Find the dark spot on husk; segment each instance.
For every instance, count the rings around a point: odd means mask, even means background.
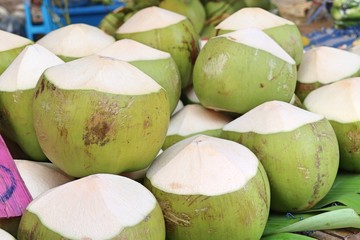
[[[108,132],[110,131],[110,127],[108,122],[105,121],[107,120],[99,120],[97,116],[93,116],[88,125],[85,129],[86,133],[84,139],[85,145],[96,144],[101,145],[99,146],[104,146],[109,140],[107,137]]]
[[[262,83],[260,83],[260,88],[264,88],[264,84]]]
[[[167,231],[171,231],[170,232],[177,228],[177,226],[186,227],[190,227],[191,225],[191,219],[187,214],[183,213],[175,213],[172,208],[171,203],[167,201],[160,201],[159,203],[163,212],[164,217],[166,225]]]
[[[360,152],[360,131],[359,131],[356,129],[352,130],[350,130],[346,135],[349,140],[350,144],[348,151],[350,154],[355,153],[356,153]]]
[[[37,98],[39,94],[43,92],[45,88],[45,84],[43,78],[40,79],[40,84],[35,93],[34,97],[35,99]]]

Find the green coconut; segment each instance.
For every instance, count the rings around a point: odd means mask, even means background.
[[[87,24],[81,23],[77,23],[75,24],[71,24],[52,31],[48,33],[43,37],[36,42],[43,46],[58,56],[66,62],[74,60],[83,57],[91,55],[97,52],[115,42],[115,39],[98,28]]]
[[[200,0],[164,0],[160,2],[159,7],[162,8],[178,13],[185,16],[190,20],[194,27],[195,30],[199,35],[205,23],[206,17],[206,13],[204,7],[201,3]]]
[[[360,77],[355,77],[342,80],[323,86],[311,92],[304,100],[304,105],[308,110],[325,116],[330,122],[335,131],[339,143],[340,155],[340,168],[352,172],[360,173],[360,94]]]
[[[171,11],[154,6],[152,7],[145,8],[137,12],[131,17],[117,30],[115,35],[117,39],[132,39],[157,49],[170,53],[172,57],[175,61],[180,71],[182,89],[192,84],[192,70],[199,51],[199,37],[189,19],[184,16]]]
[[[200,101],[198,97],[197,97],[193,86],[186,87],[188,88],[183,89],[181,98],[185,104],[200,104]]]
[[[240,30],[225,34],[209,39],[197,58],[194,68],[193,80],[195,93],[202,105],[208,108],[237,113],[242,114],[264,102],[272,100],[277,100],[289,102],[293,96],[296,85],[297,70],[295,62],[278,44],[261,30],[252,28]]]
[[[222,137],[239,143],[249,148],[259,159],[263,165],[269,178],[271,193],[271,209],[276,211],[287,212],[296,212],[310,209],[328,193],[334,181],[337,174],[339,163],[339,151],[337,139],[334,131],[328,120],[322,116],[302,109],[281,101],[270,101],[260,105],[226,125],[223,129]]]
[[[1,41],[0,46],[0,76],[6,69],[20,53],[27,45],[33,44],[34,43],[30,40],[26,38],[20,36],[0,29],[0,37]]]
[[[33,109],[35,129],[40,145],[48,159],[70,176],[80,177],[96,173],[109,173],[118,174],[122,172],[139,170],[149,166],[161,148],[165,138],[170,116],[169,107],[169,101],[165,90],[150,77],[127,62],[107,57],[93,55],[47,69],[40,80],[34,98]]]
[[[128,62],[148,75],[152,78],[167,91],[168,96],[170,103],[170,112],[173,112],[180,98],[181,90],[181,82],[179,70],[174,60],[169,53],[161,51],[130,39],[124,39],[115,42],[106,48],[97,53],[98,55],[111,57]]]
[[[74,180],[75,179],[67,175],[61,171],[51,163],[39,162],[24,160],[14,159],[15,163],[20,175],[32,197],[34,199],[40,195],[48,190]],[[16,237],[21,217],[14,217],[10,218],[0,218],[0,228],[4,229]]]
[[[50,51],[38,44],[33,44],[26,47],[17,57],[0,77],[0,132],[18,144],[26,155],[33,160],[43,161],[47,159],[40,146],[36,135],[33,122],[32,103],[36,85],[44,70],[49,67],[63,63],[63,61]]]
[[[18,240],[37,239],[49,239],[53,240],[68,239],[124,239],[165,240],[165,228],[163,215],[159,206],[154,196],[143,186],[135,181],[125,177],[109,174],[95,174],[60,186],[46,192],[31,202],[28,206],[20,222],[18,236]]]
[[[228,116],[222,113],[207,109],[202,106],[198,104],[188,104],[181,109],[178,113],[171,117],[169,127],[167,131],[166,137],[162,149],[164,150],[176,143],[186,138],[196,135],[201,134],[215,137],[219,137],[224,126],[229,123],[233,119]]]
[[[216,32],[217,30],[217,35],[225,33],[242,29],[251,28],[256,28],[262,30],[267,34],[281,46],[295,61],[298,66],[302,62],[303,48],[301,34],[296,24],[282,17],[280,17],[264,9],[257,7],[247,7],[239,10],[231,15],[225,19],[215,27]]]
[[[144,184],[156,197],[162,209],[165,219],[167,239],[178,240],[208,240],[231,239],[260,239],[265,227],[268,218],[270,201],[270,194],[269,183],[264,169],[254,154],[247,148],[239,144],[226,140],[203,135],[198,135],[181,141],[172,146],[159,155],[150,167],[147,172]]]
[[[297,86],[295,91],[302,102],[308,94],[313,90],[321,86],[329,84],[333,82],[352,77],[360,76],[360,56],[354,53],[344,50],[336,48],[324,46],[313,48],[306,52],[303,57],[303,60],[299,67],[298,73]]]

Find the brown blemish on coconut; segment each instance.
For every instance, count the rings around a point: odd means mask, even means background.
[[[350,153],[351,154],[360,152],[360,131],[358,129],[355,129],[348,131],[346,135],[348,139],[350,144],[349,146],[348,153]]]
[[[167,229],[167,231],[173,231],[178,227],[176,226],[189,227],[191,226],[191,219],[187,214],[183,213],[175,213],[172,208],[171,205],[171,203],[167,201],[166,201],[159,202],[159,203],[163,212],[164,217]]]
[[[34,97],[35,99],[37,98],[39,94],[43,92],[45,88],[44,78],[42,76],[40,80],[39,79],[40,83],[40,84],[35,93]]]

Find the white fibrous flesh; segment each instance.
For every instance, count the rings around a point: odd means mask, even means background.
[[[24,49],[15,59],[10,65],[3,73],[0,77],[0,91],[12,91],[34,89],[40,77],[47,68],[64,63],[62,60],[53,53],[48,50],[40,45],[36,44],[32,44],[24,48]]]
[[[5,31],[0,29],[0,40],[1,38],[0,47],[0,52],[2,51],[6,51],[12,49],[21,47],[32,43],[32,41],[28,39],[12,33]]]
[[[343,123],[355,122],[360,120],[360,77],[355,77],[342,80],[323,86],[313,91],[305,98],[304,103],[305,107],[310,111],[320,114],[324,115],[327,119],[332,120]]]
[[[218,138],[201,135],[197,135],[181,141],[173,145],[158,156],[148,170],[146,176],[154,187],[166,192],[182,195],[196,195],[215,196],[233,192],[242,188],[257,174],[259,162],[256,156],[247,148],[237,143],[231,141]]]
[[[294,23],[284,18],[278,16],[268,11],[261,8],[253,7],[246,7],[248,8],[243,8],[234,13],[217,25],[214,29],[232,30],[236,30],[248,28],[257,28],[262,30],[266,29],[280,26],[285,25],[294,25]]]
[[[186,17],[177,13],[159,7],[154,6],[148,7],[138,11],[123,24],[119,28],[116,32],[121,34],[124,33],[145,32],[150,30],[164,28],[178,23],[186,19]]]
[[[55,30],[45,35],[44,37],[37,41],[37,43],[45,47],[57,55],[77,58],[91,55],[112,44],[115,40],[112,36],[108,35],[98,28],[85,24],[79,23],[65,26]]]
[[[163,88],[150,77],[129,63],[111,58],[94,55],[79,59],[47,69],[44,74],[49,81],[59,88],[64,89],[72,89],[93,90],[115,94],[134,95],[140,95],[158,92]]]
[[[208,109],[198,104],[191,104],[187,105],[171,118],[169,127],[167,132],[167,136],[172,135],[177,135],[186,136],[198,132],[206,131],[211,130],[222,129],[225,125],[231,121],[231,118],[221,113]]]
[[[133,180],[120,176],[108,174],[96,174],[73,181],[50,190],[33,200],[27,208],[28,211],[38,216],[42,224],[52,231],[59,233],[64,237],[70,239],[111,239],[118,235],[124,228],[134,226],[144,220],[153,210],[156,206],[156,199],[145,187]]]
[[[302,83],[313,83],[318,82],[324,84],[328,84],[332,82],[347,78],[356,73],[360,70],[360,56],[354,53],[344,50],[336,48],[324,46],[314,48],[304,53],[302,61],[299,67],[298,74],[298,81]]]
[[[243,133],[252,132],[260,134],[269,134],[283,132],[289,132],[307,124],[313,123],[322,120],[324,117],[321,115],[310,112],[297,107],[285,102],[279,101],[270,101],[262,104],[258,106],[241,116],[231,122],[224,127],[223,130],[226,131],[238,132]]]
[[[148,60],[168,59],[172,57],[170,54],[148,46],[146,45],[130,39],[122,39],[124,40],[119,40],[97,53],[97,55],[109,57],[129,62],[135,61]]]
[[[35,198],[44,192],[48,190],[71,181],[75,179],[69,176],[53,165],[54,164],[48,163],[38,162],[26,160],[14,160],[18,170],[24,182],[32,197]]]
[[[220,35],[215,38],[223,37],[228,39],[228,40],[243,44],[253,48],[265,51],[291,64],[295,64],[295,61],[290,57],[286,51],[282,48],[271,38],[265,33],[261,30],[254,28],[247,28],[249,29],[244,29]]]
[[[11,234],[2,229],[0,229],[0,239],[3,240],[16,240]]]

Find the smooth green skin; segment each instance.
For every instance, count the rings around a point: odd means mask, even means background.
[[[327,119],[308,124],[289,132],[281,132],[273,134],[258,134],[253,132],[245,133],[223,131],[222,138],[237,142],[249,148],[259,159],[263,165],[268,175],[271,189],[271,209],[280,212],[296,212],[309,209],[322,199],[329,191],[334,181],[337,174],[339,163],[339,151],[338,144],[335,133]]]
[[[199,132],[197,132],[184,136],[176,134],[177,135],[170,135],[166,136],[164,143],[162,147],[162,150],[164,150],[168,148],[178,142],[185,139],[199,134],[216,137],[220,137],[222,130],[220,129],[213,129],[215,130],[210,130]]]
[[[199,35],[204,25],[206,19],[206,15],[205,10],[203,6],[199,0],[165,0],[161,2],[160,1],[159,7],[162,8],[178,13],[185,16],[189,18],[194,27],[196,31]]]
[[[180,98],[181,92],[181,83],[180,74],[177,66],[175,62],[171,57],[167,59],[147,60],[128,62],[139,69],[149,76],[165,89],[168,95],[170,114],[174,111]],[[161,69],[161,71],[158,70]]]
[[[327,84],[323,84],[317,81],[315,81],[312,83],[302,83],[298,81],[297,80],[296,90],[295,88],[295,93],[299,98],[302,102],[303,102],[309,93],[318,88],[325,85],[329,85]],[[359,71],[347,77],[340,79],[339,80],[355,77],[359,77],[360,75],[360,68]]]
[[[157,203],[156,206],[152,212],[148,215],[140,222],[134,226],[124,228],[118,235],[114,236],[111,240],[140,240],[138,239],[147,240],[165,240],[165,225],[163,215],[160,207]],[[43,240],[47,239],[56,240],[69,240],[75,238],[68,238],[63,236],[59,233],[55,232],[44,225],[38,216],[28,210],[26,210],[21,219],[18,232],[18,240]],[[72,226],[81,228],[81,222],[79,222],[77,226]],[[93,225],[101,225],[101,222],[95,223]]]
[[[32,44],[33,43],[29,43],[29,44],[16,48],[0,52],[0,60],[1,58],[0,65],[0,75],[2,74],[13,61],[21,52],[25,47]]]
[[[159,92],[136,96],[131,96],[112,94],[91,90],[64,90],[57,87],[47,80],[45,76],[39,81],[34,99],[33,110],[35,129],[40,145],[48,159],[67,174],[74,177],[81,177],[96,173],[109,173],[118,174],[123,172],[140,170],[148,166],[153,160],[161,148],[165,138],[169,122],[169,105],[166,92],[162,87]]]
[[[300,31],[296,25],[285,24],[285,25],[278,26],[273,28],[263,29],[263,31],[267,34],[285,50],[295,61],[297,66],[301,63],[303,55],[303,45]],[[218,29],[215,35],[219,35],[235,31],[234,30]]]
[[[267,101],[278,100],[286,102],[290,102],[295,90],[297,73],[296,64],[291,64],[280,59],[267,52],[257,49],[221,37],[210,39],[200,53],[194,66],[193,81],[194,90],[202,105],[208,108],[213,108],[225,111],[242,114],[259,105]],[[268,81],[268,76],[271,71],[274,77]],[[203,69],[211,69],[210,73]],[[223,61],[226,56],[228,61]]]
[[[360,173],[360,121],[349,123],[342,123],[331,120],[329,120],[336,134],[339,143],[340,155],[340,169],[345,170],[351,172]]]
[[[115,36],[117,40],[124,39],[131,39],[160,50],[170,53],[177,65],[180,72],[182,89],[192,84],[192,76],[193,66],[200,50],[199,41],[199,35],[195,31],[193,26],[190,20],[186,19],[178,23],[164,28],[154,29],[148,31],[132,33],[122,34],[116,33]]]
[[[28,90],[22,90],[11,92],[4,92],[0,91],[0,132],[18,144],[24,153],[29,156],[30,159],[40,161],[44,161],[48,159],[43,152],[39,144],[34,128],[32,106],[33,96],[36,89],[30,89]]]
[[[262,30],[267,34],[281,46],[295,61],[297,66],[301,63],[303,55],[303,45],[302,41],[301,34],[296,24],[292,25],[286,24],[281,26],[266,29]]]
[[[170,240],[208,240],[231,239],[260,239],[263,232],[269,215],[270,197],[270,192],[269,183],[264,168],[259,164],[258,171],[255,177],[248,182],[245,187],[234,192],[216,196],[194,195],[179,195],[165,192],[154,187],[148,178],[145,178],[144,184],[156,197],[163,211],[166,227],[166,237]]]

